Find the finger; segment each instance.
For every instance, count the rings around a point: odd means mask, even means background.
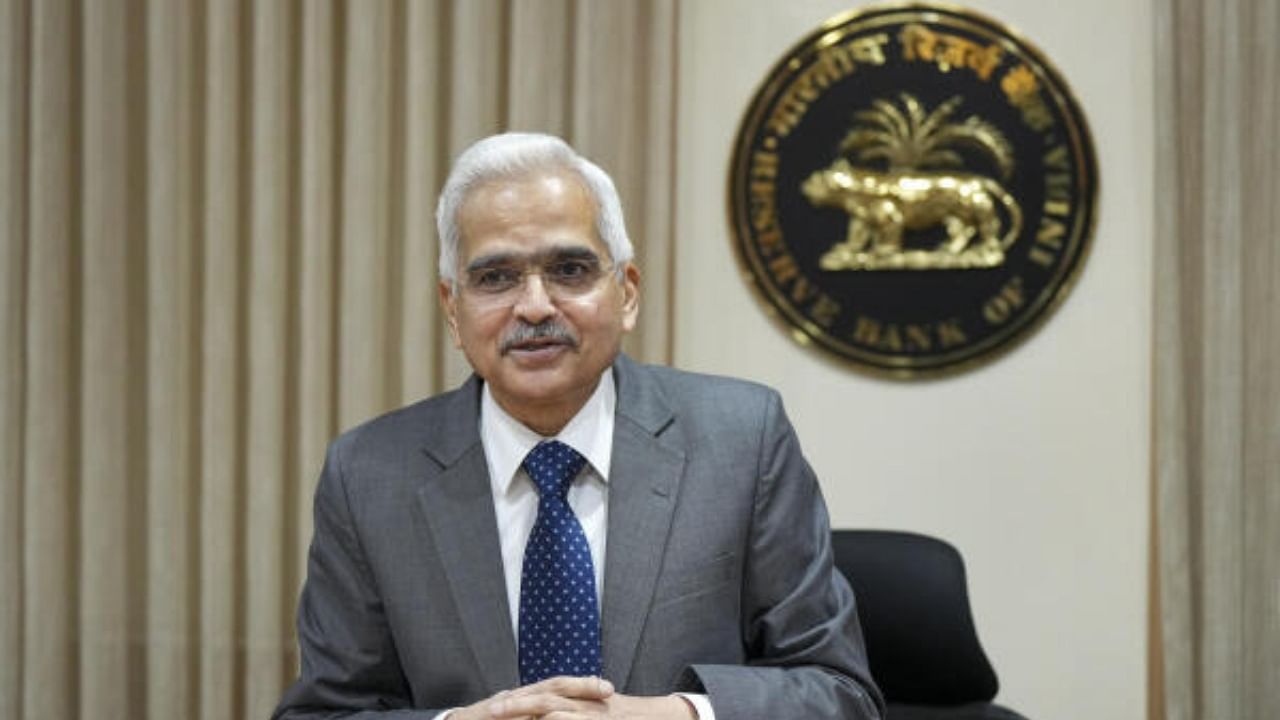
[[[516,688],[501,691],[471,707],[479,710],[481,718],[487,720],[491,718],[502,718],[502,720],[538,720],[537,716],[531,714],[525,715],[514,714],[507,711],[506,706],[506,699],[519,695],[525,688]]]
[[[509,696],[495,700],[487,705],[487,709],[492,718],[499,718],[503,720],[514,720],[518,718],[539,717],[549,712],[570,707],[571,700],[549,692],[528,692],[524,693],[512,692]]]
[[[599,713],[606,708],[605,704],[597,700],[576,699],[545,692],[509,697],[495,702],[490,705],[491,716],[505,720],[528,716],[541,717],[554,712]]]
[[[511,708],[507,699],[497,699],[496,696],[483,704],[482,713],[483,720],[538,720],[539,716],[534,714],[524,713],[515,708]]]
[[[592,700],[604,699],[611,695],[614,691],[613,685],[607,680],[594,676],[557,676],[540,682],[522,687],[512,691],[513,695],[524,695],[542,693],[549,693],[565,697]]]
[[[449,720],[488,720],[494,716],[495,703],[510,694],[510,691],[502,691],[490,697],[466,707],[453,710],[448,713]],[[504,720],[517,720],[514,718],[508,718]],[[526,720],[537,720],[532,717]]]
[[[608,680],[595,676],[584,676],[580,677],[568,676],[561,676],[550,680],[554,692],[563,696],[587,700],[605,699],[614,692],[614,688]]]

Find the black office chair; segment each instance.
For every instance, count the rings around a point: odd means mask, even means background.
[[[908,532],[861,530],[833,530],[835,564],[854,587],[872,675],[887,700],[887,720],[1027,720],[1023,716],[992,702],[998,690],[998,679],[979,642],[970,609],[963,559],[955,548],[941,540]]]

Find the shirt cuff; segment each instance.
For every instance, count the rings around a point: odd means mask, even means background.
[[[447,720],[448,716],[458,708],[450,708],[439,713],[431,719],[433,720]]]
[[[689,702],[693,707],[698,720],[715,720],[715,714],[708,697],[706,694],[688,693],[674,693]]]

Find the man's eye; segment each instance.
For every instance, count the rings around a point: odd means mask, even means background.
[[[472,275],[472,285],[478,289],[485,290],[502,290],[515,286],[520,281],[520,272],[512,268],[488,268],[476,271]]]
[[[551,264],[545,271],[549,278],[556,282],[571,284],[586,282],[592,278],[594,273],[594,268],[591,263],[581,260],[564,260]]]

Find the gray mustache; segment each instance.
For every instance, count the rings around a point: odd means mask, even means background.
[[[500,352],[504,354],[516,346],[529,341],[547,339],[566,344],[575,350],[578,346],[578,340],[575,334],[569,329],[553,321],[549,321],[537,324],[519,323],[501,339]]]

